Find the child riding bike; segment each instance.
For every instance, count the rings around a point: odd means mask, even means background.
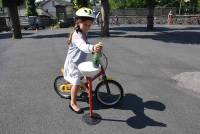
[[[76,98],[79,87],[81,83],[81,79],[82,75],[78,68],[78,65],[83,62],[86,61],[87,53],[98,52],[100,52],[102,48],[102,46],[101,45],[97,43],[98,44],[93,45],[89,43],[87,38],[87,34],[93,22],[95,17],[91,9],[83,7],[84,8],[79,9],[76,13],[75,23],[74,30],[69,36],[68,43],[69,47],[64,66],[64,79],[71,84],[72,84],[71,91],[71,101],[69,105],[69,108],[76,113],[79,114],[83,113],[83,111],[77,104]]]

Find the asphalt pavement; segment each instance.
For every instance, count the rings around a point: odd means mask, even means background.
[[[89,39],[92,44],[101,41],[104,45],[104,53],[108,56],[109,65],[106,73],[120,83],[124,89],[125,95],[122,101],[117,107],[111,108],[102,107],[95,101],[95,112],[101,115],[103,118],[99,124],[92,126],[88,125],[82,121],[82,115],[78,115],[74,113],[68,108],[69,100],[62,99],[54,92],[53,85],[54,80],[60,73],[60,68],[63,67],[67,51],[67,45],[66,43],[67,35],[72,29],[48,29],[36,31],[23,31],[23,39],[17,40],[11,39],[10,33],[0,33],[0,134],[103,134],[168,134],[198,134],[200,130],[200,94],[196,92],[180,87],[176,83],[172,78],[176,75],[185,72],[191,72],[200,71],[200,30],[199,26],[167,26],[156,25],[155,31],[151,32],[147,32],[144,25],[123,25],[119,26],[111,26],[110,31],[112,37],[106,38],[100,38],[100,31],[99,27],[93,27],[89,34]],[[88,113],[88,104],[84,102],[79,102],[80,106],[85,109],[85,113]]]

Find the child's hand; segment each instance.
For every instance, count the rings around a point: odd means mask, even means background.
[[[101,51],[103,47],[100,43],[96,44],[95,44],[93,48],[93,51],[96,52],[101,52]]]

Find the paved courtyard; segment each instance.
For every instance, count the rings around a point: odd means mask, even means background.
[[[39,30],[38,32],[32,31],[23,31],[23,39],[19,40],[12,40],[9,33],[0,33],[0,134],[103,134],[168,134],[198,134],[200,129],[200,93],[190,89],[179,86],[173,77],[184,72],[200,72],[200,27],[196,26],[166,26],[156,25],[155,31],[151,32],[146,32],[144,25],[123,25],[119,26],[111,26],[110,31],[112,37],[106,38],[99,37],[100,27],[93,27],[89,35],[89,40],[93,43],[101,41],[104,45],[104,52],[107,56],[109,61],[109,66],[106,73],[122,84],[125,94],[124,98],[118,107],[112,108],[104,108],[95,103],[95,112],[101,115],[103,119],[100,123],[94,126],[89,126],[82,121],[82,115],[77,115],[68,108],[69,100],[61,99],[54,91],[53,86],[53,82],[56,76],[60,74],[59,70],[63,66],[67,51],[66,43],[67,35],[70,31],[70,29]],[[88,104],[84,102],[79,102],[84,109],[86,114],[88,111]]]

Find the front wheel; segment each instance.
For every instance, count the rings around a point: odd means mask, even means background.
[[[117,82],[113,80],[106,80],[101,82],[97,85],[97,86],[95,90],[95,96],[98,102],[99,102],[105,106],[107,106],[111,107],[116,105],[120,102],[123,97],[123,89],[121,85]]]

